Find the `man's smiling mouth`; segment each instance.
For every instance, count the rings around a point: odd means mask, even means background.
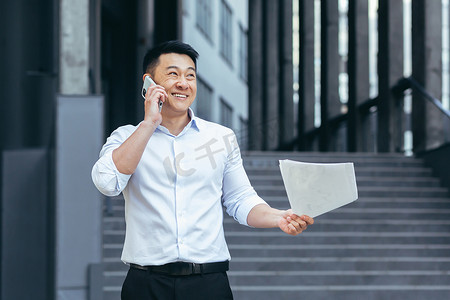
[[[175,97],[180,98],[187,98],[187,95],[179,94],[175,93],[171,94]]]

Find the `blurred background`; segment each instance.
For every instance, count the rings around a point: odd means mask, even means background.
[[[1,214],[0,219],[1,299],[103,299],[103,254],[102,215],[109,202],[97,192],[90,179],[90,171],[107,136],[118,126],[138,123],[143,117],[143,101],[140,95],[142,80],[142,59],[147,49],[165,40],[179,39],[192,45],[199,53],[197,98],[192,107],[199,117],[233,128],[243,151],[290,151],[364,153],[395,153],[404,156],[424,157],[440,176],[444,184],[450,185],[449,42],[449,23],[450,9],[448,0],[245,0],[17,0],[0,2],[0,86]]]

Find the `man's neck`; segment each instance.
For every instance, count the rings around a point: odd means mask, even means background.
[[[163,114],[163,119],[161,123],[161,125],[168,129],[170,133],[176,136],[183,131],[183,130],[190,121],[190,117],[187,111],[185,114],[175,115],[169,115]]]

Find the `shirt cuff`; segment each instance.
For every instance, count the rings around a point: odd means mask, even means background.
[[[247,220],[248,215],[252,209],[256,206],[260,204],[263,204],[268,205],[262,198],[256,195],[246,199],[245,202],[240,205],[239,208],[236,213],[235,218],[240,224],[251,227],[252,226],[248,225]]]
[[[107,195],[118,195],[126,186],[131,175],[125,174],[119,172],[112,158],[112,151],[109,151],[100,158],[95,166],[96,170],[94,171],[96,179],[95,181],[97,186],[101,192]]]

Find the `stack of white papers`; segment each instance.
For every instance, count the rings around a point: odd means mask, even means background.
[[[357,188],[353,163],[337,163],[329,164],[307,163],[288,160],[280,160],[280,168],[289,201],[293,212],[298,215],[307,215],[313,218],[352,202],[358,199]]]

